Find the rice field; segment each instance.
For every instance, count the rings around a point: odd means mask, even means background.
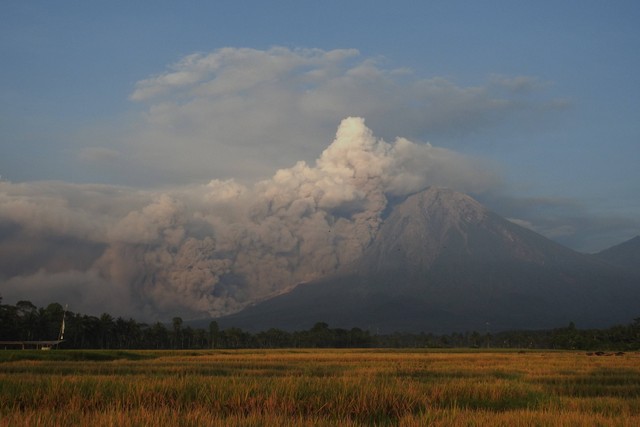
[[[412,351],[372,350],[119,351],[0,351],[0,426],[61,426],[70,425],[115,426],[403,426],[594,426],[640,426],[640,354],[628,353],[621,356],[597,357],[575,352]]]

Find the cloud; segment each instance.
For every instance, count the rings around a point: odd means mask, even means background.
[[[162,186],[231,178],[245,182],[266,178],[276,169],[285,168],[299,160],[311,162],[320,154],[338,122],[346,116],[366,117],[381,137],[389,140],[401,135],[415,141],[451,141],[508,123],[520,115],[530,120],[560,108],[554,100],[545,99],[545,83],[528,76],[490,76],[486,82],[475,86],[462,86],[447,78],[418,76],[410,70],[387,67],[383,59],[364,57],[355,49],[320,50],[274,47],[269,49],[227,48],[187,55],[161,73],[138,81],[129,97],[142,111],[117,128],[127,128],[107,138],[96,134],[105,142],[95,143],[82,156],[97,168],[102,161],[103,175],[115,168],[119,173],[115,180],[126,179],[126,185]]]
[[[4,300],[15,302],[21,300],[28,300],[39,306],[45,306],[52,302],[68,303],[70,309],[76,312],[99,314],[106,312],[118,316],[129,317],[139,312],[136,306],[131,303],[131,295],[127,287],[118,283],[108,282],[91,270],[85,271],[70,270],[59,272],[54,272],[39,270],[34,273],[26,275],[17,275],[2,282],[0,288]]]
[[[334,140],[312,164],[302,161],[278,171],[270,178],[248,186],[233,180],[213,180],[203,185],[191,185],[171,190],[139,190],[123,187],[45,182],[25,184],[0,183],[0,254],[18,254],[6,262],[13,264],[17,256],[24,261],[18,266],[1,265],[0,290],[7,299],[49,298],[70,304],[77,310],[111,310],[115,313],[127,311],[148,319],[165,319],[178,314],[189,317],[230,313],[258,300],[283,292],[298,283],[328,274],[356,259],[375,236],[390,198],[402,197],[432,185],[453,186],[459,190],[480,192],[496,186],[500,179],[473,159],[447,149],[412,142],[404,138],[389,142],[376,137],[361,118],[351,117],[341,121]]]
[[[81,149],[78,155],[79,159],[84,162],[91,163],[98,163],[96,164],[105,163],[110,164],[115,162],[121,160],[121,154],[117,151],[112,149],[101,147],[86,147]]]

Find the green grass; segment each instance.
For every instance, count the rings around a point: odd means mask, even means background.
[[[0,363],[24,360],[57,361],[107,361],[123,359],[128,360],[137,360],[148,359],[156,357],[153,353],[148,352],[117,350],[55,350],[51,351],[33,350],[2,350],[0,353]]]

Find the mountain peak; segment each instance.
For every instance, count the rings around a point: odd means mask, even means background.
[[[412,195],[396,206],[385,220],[375,239],[362,258],[358,268],[368,270],[392,269],[396,266],[408,264],[414,267],[428,268],[442,252],[455,247],[462,251],[468,251],[467,242],[468,229],[485,221],[489,215],[489,211],[477,201],[466,195],[447,188],[431,187],[423,191]]]
[[[274,327],[288,329],[310,328],[316,321],[325,321],[335,326],[347,328],[356,326],[388,332],[403,330],[441,332],[476,330],[489,322],[495,330],[556,327],[573,321],[585,327],[596,327],[626,321],[636,316],[640,297],[636,276],[614,265],[574,251],[492,213],[469,196],[447,189],[432,187],[409,197],[392,208],[371,244],[354,264],[332,275],[299,285],[291,291],[219,320],[221,325],[253,329]]]
[[[435,187],[429,187],[428,189],[410,196],[400,205],[396,208],[396,213],[400,215],[410,214],[419,212],[411,212],[412,210],[421,211],[427,221],[442,220],[444,228],[455,226],[461,223],[476,223],[486,218],[487,209],[474,199],[467,195],[447,188]]]

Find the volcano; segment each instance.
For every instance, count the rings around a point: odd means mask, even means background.
[[[252,332],[272,328],[288,330],[305,330],[320,321],[342,328],[358,327],[375,332],[386,333],[396,331],[444,333],[478,330],[542,329],[565,326],[572,322],[582,328],[603,327],[618,323],[627,323],[640,315],[640,276],[602,256],[581,254],[509,221],[490,211],[470,196],[447,189],[431,188],[407,198],[393,208],[385,219],[374,240],[357,261],[328,277],[299,285],[289,292],[251,306],[238,313],[217,319],[221,327],[238,327]]]

